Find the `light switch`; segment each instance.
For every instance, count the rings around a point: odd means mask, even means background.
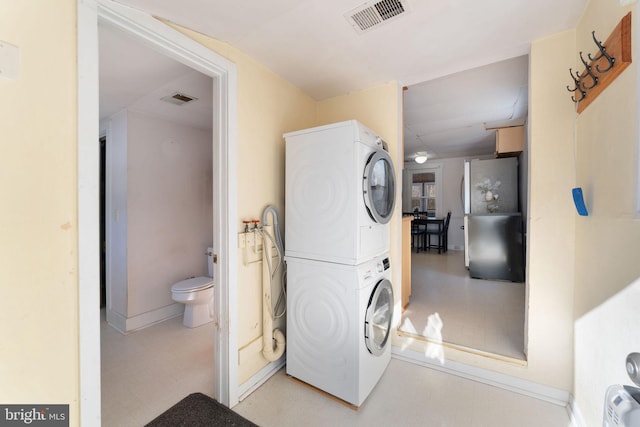
[[[6,78],[12,80],[17,80],[19,75],[19,48],[4,41],[0,41],[0,77]]]

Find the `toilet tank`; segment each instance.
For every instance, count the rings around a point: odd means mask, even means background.
[[[213,270],[213,249],[212,247],[208,247],[206,252],[207,256],[207,258],[208,276],[212,278],[214,277]]]

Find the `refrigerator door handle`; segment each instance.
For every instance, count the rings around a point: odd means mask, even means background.
[[[470,190],[470,164],[468,160],[464,164],[463,190],[464,190],[463,209],[464,215],[469,215],[471,211]]]
[[[469,269],[469,245],[468,224],[468,215],[465,215],[463,219],[463,224],[462,228],[464,231],[464,251],[465,267]]]
[[[462,212],[465,212],[465,179],[464,174],[461,179],[460,190],[460,197]]]

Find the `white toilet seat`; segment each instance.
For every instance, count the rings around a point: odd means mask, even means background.
[[[171,286],[171,291],[178,293],[182,292],[186,293],[204,290],[210,288],[214,286],[213,278],[209,277],[195,277],[178,282]]]

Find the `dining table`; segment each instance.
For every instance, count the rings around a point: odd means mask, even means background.
[[[420,239],[418,239],[418,253],[421,249],[424,251],[431,249],[436,249],[440,252],[443,246],[443,233],[445,221],[445,217],[434,217],[417,214],[412,221],[412,230],[415,226],[419,227],[424,226],[424,230],[425,232],[422,237],[422,244],[420,247]],[[438,246],[431,245],[430,236],[426,231],[437,233],[438,239]]]

